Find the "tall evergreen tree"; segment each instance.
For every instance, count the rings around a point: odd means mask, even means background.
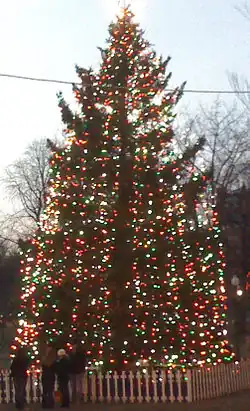
[[[121,368],[129,361],[145,358],[155,363],[190,364],[216,363],[227,359],[225,351],[226,340],[225,295],[223,275],[224,264],[216,212],[205,203],[205,191],[209,189],[209,175],[198,175],[192,166],[194,158],[202,147],[203,141],[190,148],[181,156],[174,151],[173,134],[174,109],[182,93],[183,86],[171,92],[166,91],[171,75],[166,73],[169,60],[158,58],[149,43],[144,39],[142,30],[135,24],[130,9],[126,8],[109,29],[110,36],[102,55],[103,60],[98,74],[76,67],[82,85],[73,89],[80,109],[74,114],[60,95],[59,100],[68,138],[63,150],[54,149],[51,159],[51,175],[48,191],[48,198],[41,225],[23,259],[24,277],[23,309],[20,314],[21,322],[17,342],[33,344],[35,354],[37,342],[46,339],[68,343],[76,336],[81,337],[94,361],[107,359],[115,366]]]

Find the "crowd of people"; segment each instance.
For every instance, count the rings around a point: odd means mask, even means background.
[[[83,395],[83,379],[86,366],[86,356],[81,346],[75,342],[71,350],[68,354],[65,349],[59,349],[57,352],[52,345],[47,344],[45,351],[41,357],[42,377],[42,407],[49,409],[54,408],[55,398],[55,382],[57,377],[59,395],[61,404],[61,407],[69,407],[71,403],[80,403]],[[16,353],[10,368],[11,375],[13,379],[15,390],[15,401],[17,409],[23,409],[26,402],[26,394],[27,374],[30,364],[29,358],[24,348],[20,348]],[[69,386],[71,386],[71,399],[70,396]]]

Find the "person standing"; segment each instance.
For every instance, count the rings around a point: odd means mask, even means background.
[[[48,345],[46,347],[45,354],[42,358],[41,360],[42,370],[42,386],[43,390],[42,397],[42,407],[45,408],[53,408],[54,406],[54,397],[55,375],[56,352],[53,348],[52,346]]]
[[[26,392],[27,376],[27,372],[29,365],[29,359],[24,348],[20,348],[17,352],[11,364],[10,370],[11,376],[13,379],[15,391],[15,404],[17,409],[23,409],[25,405],[26,401]]]
[[[86,365],[86,356],[84,351],[81,346],[81,345],[76,344],[78,343],[76,341],[72,347],[72,351],[70,355],[70,378],[72,394],[72,402],[75,403],[80,403],[83,398],[83,384]]]
[[[61,407],[63,408],[67,408],[70,406],[69,387],[69,376],[70,366],[69,359],[64,349],[61,349],[57,351],[58,359],[55,365],[55,370],[57,377],[58,382],[58,386],[61,397]]]

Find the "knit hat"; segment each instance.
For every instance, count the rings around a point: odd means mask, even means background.
[[[61,357],[66,356],[66,351],[63,349],[59,349],[57,353],[58,357]]]

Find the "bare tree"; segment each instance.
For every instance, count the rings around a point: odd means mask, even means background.
[[[4,228],[3,232],[15,232],[16,237],[23,237],[23,235],[30,231],[31,227],[36,225],[39,221],[46,197],[46,190],[49,173],[49,159],[51,152],[51,145],[48,145],[48,140],[44,138],[39,140],[34,140],[27,148],[21,158],[15,161],[5,169],[5,173],[1,181],[7,196],[7,200],[11,202],[13,206],[13,211],[9,215],[5,215],[2,224]],[[8,235],[3,235],[2,238],[8,238]]]
[[[195,164],[198,169],[206,167],[211,170],[212,185],[214,189],[221,188],[227,191],[240,186],[245,182],[248,177],[249,171],[250,145],[250,127],[248,115],[244,112],[239,112],[235,103],[230,108],[223,103],[218,98],[214,103],[212,107],[209,108],[201,106],[197,115],[193,118],[188,115],[185,116],[185,120],[181,126],[177,127],[176,134],[176,138],[177,144],[180,150],[185,148],[201,137],[205,137],[205,143],[204,148]]]
[[[239,100],[243,105],[245,109],[250,110],[250,83],[247,78],[243,76],[239,76],[239,74],[235,73],[228,73],[229,82],[236,95]]]
[[[240,4],[242,5],[236,5],[235,8],[238,12],[240,12],[243,16],[244,17],[249,20],[250,20],[250,5],[248,1],[245,1]]]
[[[246,77],[242,76],[237,73],[233,72],[234,73],[228,73],[228,76],[230,84],[239,100],[248,111],[249,113],[250,107],[250,83]],[[236,10],[241,13],[244,18],[250,21],[250,2],[245,1],[240,5],[235,6]]]

